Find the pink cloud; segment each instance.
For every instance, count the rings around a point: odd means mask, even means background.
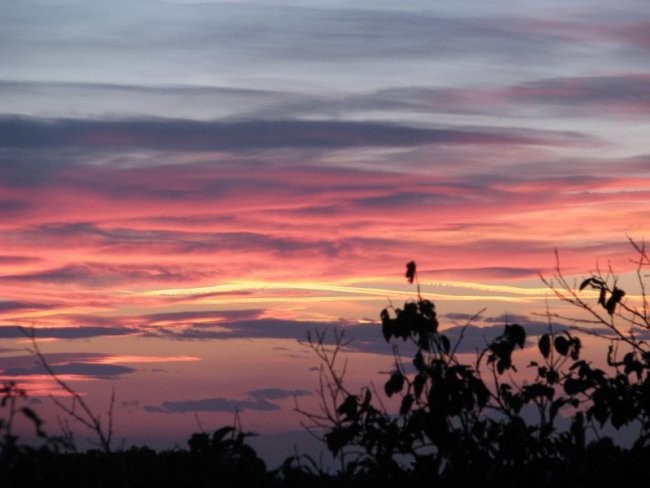
[[[554,247],[562,250],[574,270],[590,269],[598,255],[617,261],[623,271],[631,269],[624,235],[642,238],[649,231],[645,211],[650,200],[650,175],[642,171],[646,163],[641,159],[614,161],[600,167],[584,161],[558,162],[553,172],[520,165],[512,173],[487,171],[458,177],[452,164],[420,173],[352,169],[311,165],[184,163],[144,168],[76,165],[55,170],[48,185],[39,189],[2,184],[0,192],[24,203],[22,212],[2,218],[3,246],[0,273],[5,303],[38,304],[31,308],[5,310],[2,316],[7,324],[34,321],[43,326],[87,325],[132,327],[152,323],[143,310],[175,316],[223,308],[228,302],[271,310],[281,302],[284,314],[291,301],[308,304],[338,296],[330,290],[300,289],[300,283],[398,282],[405,262],[414,258],[436,278],[504,282],[531,279],[554,265]],[[256,282],[260,285],[226,289],[210,288],[234,282]],[[529,157],[528,148],[511,148],[510,159]],[[294,289],[275,289],[277,282],[298,282]],[[164,289],[193,289],[181,297]],[[218,320],[209,313],[196,321]]]

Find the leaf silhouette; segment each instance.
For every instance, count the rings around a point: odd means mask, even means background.
[[[390,379],[386,383],[384,389],[386,393],[389,397],[396,393],[401,391],[404,385],[405,380],[403,375],[398,371],[392,373]]]
[[[550,346],[551,348],[550,338],[549,334],[545,334],[540,337],[538,344],[538,347],[540,351],[544,358],[548,358],[548,357],[550,353]]]
[[[523,327],[517,324],[512,324],[510,325],[506,325],[506,331],[505,333],[509,340],[523,349],[525,343],[526,335],[525,331]]]
[[[406,264],[407,270],[405,275],[409,283],[412,284],[414,280],[416,271],[416,263],[413,261],[411,261]]]
[[[568,354],[570,346],[570,342],[567,338],[560,336],[555,338],[554,343],[555,348],[560,355],[565,356]]]
[[[599,278],[593,277],[589,277],[591,278],[587,278],[581,282],[579,289],[581,291],[588,286],[590,286],[593,288],[597,288],[602,289],[605,285],[605,283]]]
[[[621,300],[625,295],[624,291],[615,287],[610,298],[606,301],[605,307],[609,315],[613,315],[616,306]]]
[[[343,415],[349,419],[353,419],[357,417],[358,397],[355,395],[348,395],[344,401],[337,409],[337,413]]]
[[[412,395],[408,394],[403,397],[402,402],[400,408],[400,415],[407,415],[411,410],[411,408],[413,404],[414,399]]]

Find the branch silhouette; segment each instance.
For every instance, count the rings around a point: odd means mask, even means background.
[[[68,417],[83,425],[93,432],[97,439],[96,443],[105,454],[111,452],[111,445],[113,433],[113,415],[115,403],[115,390],[113,387],[110,398],[108,412],[108,424],[104,426],[101,416],[93,411],[80,393],[72,388],[69,384],[60,377],[49,363],[41,350],[37,341],[36,332],[33,327],[29,328],[21,327],[21,331],[31,340],[31,347],[27,350],[34,355],[39,363],[62,390],[70,396],[71,400],[71,404],[67,405],[52,394],[50,398],[58,408],[62,410]],[[72,439],[71,434],[67,434],[67,438]],[[67,427],[64,432],[71,432]]]

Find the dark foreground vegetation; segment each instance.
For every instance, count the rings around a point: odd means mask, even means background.
[[[569,317],[547,312],[548,331],[535,339],[536,359],[519,365],[517,353],[529,343],[525,328],[517,324],[505,324],[501,335],[489,343],[472,358],[459,352],[463,334],[453,343],[439,328],[435,305],[421,296],[415,263],[408,263],[406,278],[417,285],[417,296],[400,307],[381,311],[382,334],[389,344],[409,344],[414,356],[407,362],[396,351],[394,369],[388,376],[381,393],[371,386],[352,392],[344,384],[344,367],[337,358],[346,343],[342,333],[318,333],[307,342],[321,361],[320,408],[317,412],[297,410],[304,416],[306,428],[321,436],[327,449],[341,462],[339,471],[325,472],[307,456],[292,456],[279,469],[269,470],[246,441],[248,436],[237,423],[210,434],[192,434],[185,449],[157,452],[146,447],[113,451],[110,445],[110,435],[91,413],[85,418],[83,407],[67,412],[97,433],[99,449],[77,453],[69,435],[53,436],[44,433],[38,414],[26,406],[24,394],[14,383],[3,386],[0,428],[0,487],[65,487],[292,487],[296,486],[533,487],[645,487],[650,485],[650,348],[645,340],[650,332],[650,311],[645,286],[650,260],[644,246],[633,242],[641,298],[627,297],[613,274],[597,270],[578,284],[569,284],[558,266],[552,279],[544,280],[550,290],[577,312]],[[42,442],[37,445],[25,445],[13,434],[13,424],[18,418],[30,421]],[[580,339],[585,333],[595,336],[607,345],[605,357],[585,360]]]

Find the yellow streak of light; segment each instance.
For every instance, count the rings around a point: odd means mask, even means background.
[[[206,299],[197,303],[214,304],[221,304],[225,305],[230,304],[265,303],[282,303],[286,302],[305,303],[344,302],[353,302],[385,300],[395,298],[387,295],[388,296],[322,296],[300,297],[287,296],[248,298],[224,299]],[[490,295],[454,295],[432,294],[428,293],[425,297],[430,299],[443,301],[488,301],[518,303],[528,303],[545,299],[545,297],[510,297]]]
[[[380,295],[395,294],[412,296],[414,292],[395,289],[339,285],[335,285],[324,283],[300,282],[284,282],[242,281],[204,287],[155,290],[142,293],[146,296],[182,296],[215,293],[269,289],[291,289],[365,294]],[[549,292],[547,288],[526,288],[502,285],[494,285],[465,282],[444,281],[428,285],[434,287],[450,287],[472,289],[483,291],[498,291],[520,295],[536,295]]]
[[[124,355],[119,355],[117,356],[113,356],[97,359],[99,360],[89,361],[98,364],[111,364],[134,363],[151,363],[174,362],[201,361],[201,358],[194,356],[146,356]]]
[[[482,291],[507,293],[516,295],[535,296],[546,296],[549,292],[548,288],[536,288],[518,287],[506,285],[485,284],[472,282],[452,281],[444,281],[423,285],[421,286],[443,287],[458,288]]]
[[[414,297],[414,291],[370,286],[366,287],[355,285],[302,282],[285,282],[241,281],[203,287],[163,289],[146,291],[140,296],[171,297],[177,298],[233,292],[255,291],[267,292],[267,296],[252,296],[220,298],[216,296],[198,297],[201,303],[222,304],[269,303],[292,301],[307,303],[339,301],[364,301],[405,297],[410,298]],[[550,291],[546,288],[533,288],[454,281],[443,281],[424,285],[424,287],[436,289],[443,288],[451,288],[481,292],[492,292],[488,295],[433,293],[422,293],[427,297],[452,301],[479,301],[516,302],[521,303],[547,299]],[[298,290],[345,294],[355,296],[339,296],[323,295],[304,297],[288,296],[283,298],[281,290]]]

